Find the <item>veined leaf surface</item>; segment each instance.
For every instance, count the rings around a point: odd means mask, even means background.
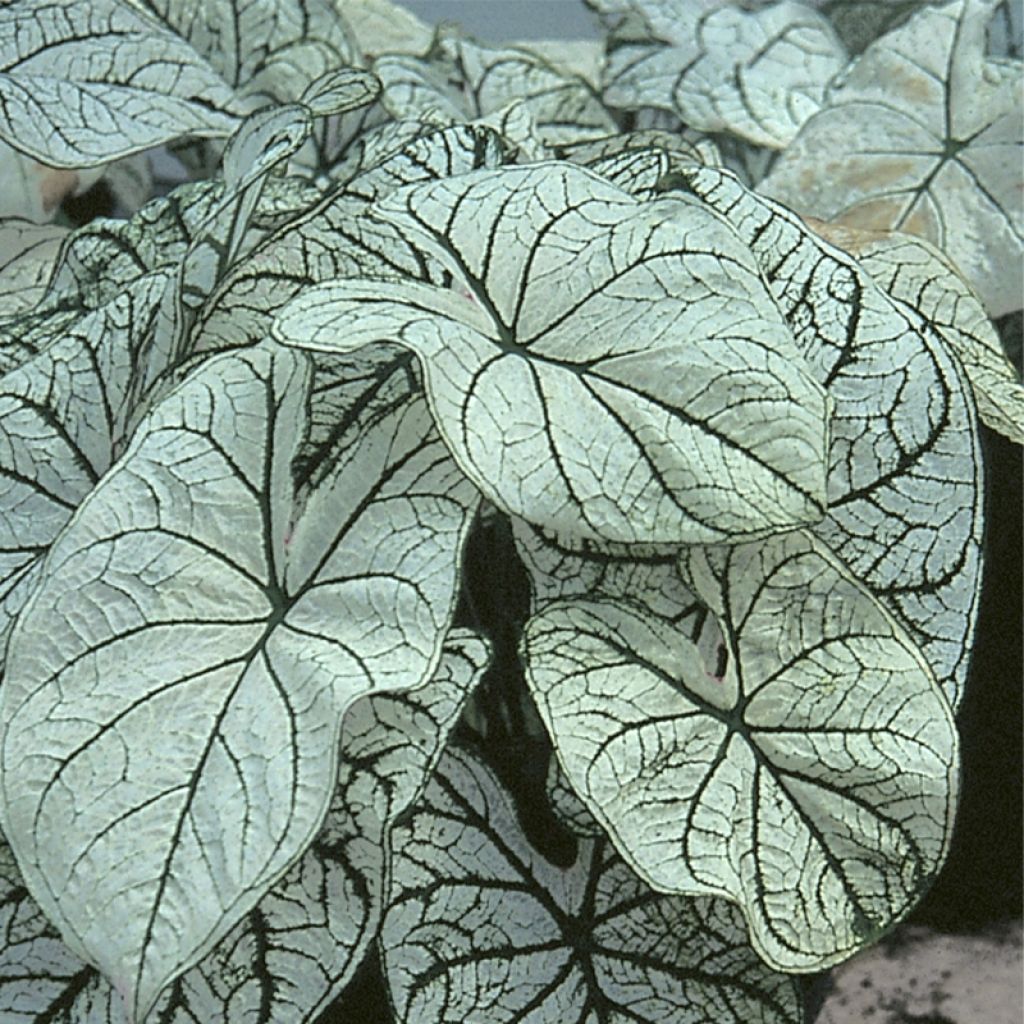
[[[43,295],[61,245],[68,232],[67,228],[47,224],[42,225],[18,218],[2,218],[0,223],[0,314],[5,317],[30,309]]]
[[[427,684],[407,693],[369,695],[358,699],[347,712],[341,741],[340,780],[323,828],[307,852],[200,964],[180,977],[162,994],[148,1020],[165,1024],[205,1024],[246,1020],[254,1024],[303,1024],[313,1018],[349,980],[377,935],[385,896],[384,879],[389,857],[388,836],[392,823],[421,789],[488,654],[484,642],[460,629],[449,636],[438,672]],[[6,1024],[122,1024],[128,1020],[120,997],[109,981],[69,951],[25,889],[8,847],[0,844],[0,1015]]]
[[[453,275],[451,289],[414,281],[333,281],[308,290],[287,305],[275,323],[276,336],[292,344],[329,351],[350,350],[381,339],[399,342],[418,354],[438,427],[463,470],[497,506],[555,532],[616,542],[693,543],[733,539],[815,521],[822,516],[828,401],[807,370],[745,247],[717,216],[698,203],[669,199],[644,204],[589,172],[560,163],[469,174],[397,191],[373,206],[370,216],[390,225]]]
[[[926,238],[948,254],[980,294],[993,318],[1020,308],[1024,258],[1024,207],[1021,203],[1022,174],[1021,63],[985,59],[985,28],[994,7],[990,0],[955,0],[941,5],[925,4],[911,20],[872,43],[830,95],[827,103],[777,161],[759,189],[802,213],[862,228],[908,232]]]
[[[663,891],[729,896],[744,911],[756,949],[772,966],[791,971],[819,969],[848,957],[909,910],[942,864],[950,837],[957,785],[957,738],[951,712],[920,652],[894,618],[816,541],[797,531],[735,548],[689,549],[680,558],[690,587],[719,619],[729,652],[726,674],[720,677],[677,625],[630,601],[572,599],[545,606],[526,626],[523,644],[528,679],[568,780],[632,865],[651,885]]]
[[[421,398],[374,420],[301,511],[292,504],[291,464],[302,429],[308,363],[270,344],[210,359],[159,405],[50,551],[43,580],[17,622],[1,696],[3,823],[31,891],[74,951],[98,965],[123,994],[135,1020],[142,1017],[167,983],[211,949],[301,855],[322,823],[334,788],[342,714],[361,693],[416,687],[435,669],[452,613],[461,542],[476,503],[475,493],[444,452]]]
[[[944,255],[923,239],[898,233],[870,232],[811,221],[814,230],[856,257],[860,266],[893,297],[921,313],[934,327],[963,364],[982,418],[986,424],[1018,444],[1024,444],[1024,388],[1015,369],[1007,357],[995,328],[974,292]]]
[[[14,147],[53,167],[92,167],[185,135],[222,136],[233,131],[239,109],[227,84],[191,46],[127,3],[110,0],[92,0],[88,3],[54,4],[44,0],[20,0],[0,6],[0,135]]]
[[[764,967],[747,943],[740,914],[722,900],[679,898],[652,892],[626,866],[605,839],[580,839],[576,863],[566,871],[550,864],[531,848],[518,825],[514,807],[489,770],[469,754],[450,750],[414,807],[408,823],[395,828],[391,896],[380,941],[397,1017],[402,1024],[462,1024],[468,1022],[549,1024],[648,1021],[796,1024],[800,1017],[796,984]]]
[[[803,353],[834,404],[828,483],[828,516],[814,529],[851,569],[898,613],[921,647],[954,708],[959,705],[966,679],[981,582],[982,461],[971,394],[962,370],[928,322],[910,307],[893,300],[854,260],[817,237],[790,211],[743,188],[732,175],[710,168],[694,168],[684,174],[692,190],[727,218],[752,250]]]

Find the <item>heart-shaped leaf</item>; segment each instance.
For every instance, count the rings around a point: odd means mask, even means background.
[[[274,323],[275,336],[289,343],[327,351],[349,350],[379,339],[394,340],[414,350],[422,362],[429,401],[440,431],[463,470],[497,506],[553,531],[614,542],[690,543],[736,539],[821,518],[828,411],[822,388],[811,379],[747,251],[718,217],[698,203],[668,199],[644,204],[591,173],[560,163],[471,174],[399,190],[373,206],[370,216],[392,226],[453,275],[451,289],[414,281],[335,281],[315,287],[293,299]]]
[[[957,738],[950,710],[919,651],[900,625],[816,540],[798,530],[760,543],[684,552],[680,561],[690,587],[719,619],[729,655],[724,675],[708,663],[678,624],[628,600],[575,598],[546,605],[528,622],[522,643],[528,679],[566,776],[630,863],[654,888],[678,893],[727,895],[741,906],[758,952],[778,970],[816,970],[846,958],[904,915],[925,890],[944,859],[949,840],[958,779]]]
[[[377,418],[371,401],[362,409],[364,430],[303,509],[293,507],[290,467],[302,429],[308,367],[293,353],[266,345],[210,359],[153,411],[122,458],[90,495],[49,553],[44,577],[12,634],[5,684],[1,692],[3,823],[32,892],[75,952],[95,962],[123,993],[135,1019],[143,1016],[167,982],[202,956],[249,910],[306,848],[322,822],[334,787],[342,714],[362,692],[416,687],[434,670],[453,610],[461,544],[476,496],[443,451],[421,398]]]
[[[911,20],[872,43],[830,95],[826,106],[807,123],[758,188],[800,212],[861,228],[902,231],[922,236],[946,252],[980,294],[991,317],[1021,308],[1021,280],[1024,275],[1024,211],[1019,200],[1022,184],[1021,64],[988,60],[985,56],[985,29],[993,7],[991,0],[956,0],[941,5],[925,4]]]
[[[395,1010],[401,1024],[457,1024],[480,1020],[491,1024],[620,1021],[706,1021],[743,1023],[794,1024],[800,1020],[799,999],[794,981],[767,970],[747,944],[740,915],[722,900],[680,898],[652,892],[629,870],[605,839],[580,839],[576,861],[567,871],[553,866],[532,849],[518,826],[514,807],[487,767],[467,753],[447,752],[408,821],[395,830],[391,897],[382,931],[381,946]]]
[[[377,935],[383,906],[389,829],[422,787],[463,704],[487,659],[486,645],[462,629],[449,635],[438,671],[430,682],[408,693],[371,695],[358,699],[346,715],[341,744],[340,780],[323,828],[305,854],[282,879],[197,966],[177,979],[159,999],[149,1020],[182,1024],[243,1018],[258,1024],[292,1024],[313,1020],[349,980]],[[8,848],[0,843],[0,1013],[7,1024],[41,1024],[45,1020],[121,1024],[129,1020],[119,995],[103,977],[68,950],[25,889]],[[51,1015],[57,1006],[66,1016]]]

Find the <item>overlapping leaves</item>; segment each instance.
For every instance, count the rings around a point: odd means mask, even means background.
[[[327,810],[337,766],[337,738],[343,713],[362,692],[417,686],[434,668],[453,609],[460,543],[475,498],[436,440],[421,399],[371,422],[302,511],[293,506],[290,468],[301,430],[307,368],[294,354],[261,348],[213,359],[155,410],[115,469],[95,488],[48,555],[47,570],[13,636],[2,698],[4,824],[33,892],[75,952],[96,963],[123,993],[135,1017],[147,1011],[161,988],[223,936],[310,843]],[[87,805],[98,768],[117,763],[117,776]],[[44,838],[58,827],[64,840],[57,849]]]
[[[448,289],[418,282],[339,280],[308,290],[290,303],[274,325],[280,339],[314,349],[343,352],[377,340],[394,340],[414,350],[422,362],[429,400],[440,431],[462,469],[497,506],[545,527],[605,541],[694,543],[762,533],[821,518],[828,419],[824,393],[809,375],[748,254],[728,228],[702,205],[682,200],[638,201],[592,174],[559,163],[473,174],[398,191],[375,205],[368,216],[388,224],[448,270],[454,283]],[[753,406],[758,407],[756,436],[750,429]],[[579,273],[564,275],[567,258]]]

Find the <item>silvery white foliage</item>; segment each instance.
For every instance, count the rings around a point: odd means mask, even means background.
[[[450,633],[439,669],[430,682],[408,693],[366,696],[355,702],[346,717],[341,740],[340,779],[323,828],[299,861],[196,967],[182,975],[163,993],[148,1019],[166,1024],[208,1024],[212,1021],[294,1024],[311,1020],[350,979],[376,936],[383,907],[390,827],[422,787],[472,685],[488,659],[486,645],[466,630]],[[106,979],[69,951],[25,889],[8,846],[0,844],[0,1015],[6,1024],[124,1024],[128,1019],[121,998]]]
[[[957,787],[957,737],[949,707],[915,644],[892,616],[818,541],[798,530],[766,541],[718,549],[686,548],[679,561],[689,586],[719,620],[728,645],[728,668],[721,678],[679,626],[630,600],[572,598],[542,607],[525,628],[523,644],[527,676],[569,782],[633,867],[658,891],[727,895],[743,909],[757,952],[779,970],[813,970],[844,960],[909,910],[941,865],[948,846]]]
[[[725,171],[697,167],[683,173],[689,188],[726,217],[753,252],[806,360],[834,403],[828,481],[828,515],[814,531],[907,623],[955,709],[963,696],[981,581],[982,463],[972,396],[957,360],[948,353],[941,337],[915,309],[889,296],[856,261],[818,237],[791,211],[746,189]]]
[[[381,938],[383,961],[397,1018],[403,1024],[460,1024],[466,1022],[554,1024],[669,1020],[687,1024],[714,1022],[794,1024],[802,1018],[794,982],[765,968],[747,944],[740,914],[722,900],[678,898],[652,892],[628,869],[605,838],[579,838],[576,862],[568,869],[555,868],[529,845],[517,823],[513,805],[489,769],[469,754],[453,749],[447,751],[407,822],[395,829],[393,877]]]
[[[388,223],[453,275],[451,289],[417,282],[338,280],[308,290],[288,304],[273,325],[277,338],[317,350],[346,351],[377,340],[395,340],[415,351],[423,366],[427,394],[440,431],[462,469],[497,507],[551,530],[612,542],[690,543],[743,537],[820,519],[829,413],[823,391],[810,377],[748,254],[728,228],[701,204],[668,199],[643,204],[590,172],[552,163],[481,172],[397,191],[372,207],[368,217]],[[764,428],[754,440],[748,431],[753,403]],[[565,276],[568,259],[580,272]]]
[[[44,163],[59,167],[90,167],[155,146],[183,135],[222,136],[233,130],[240,108],[228,85],[190,45],[130,3],[119,0],[100,0],[83,4],[56,4],[43,0],[13,0],[0,7],[0,134],[6,142]]]
[[[33,892],[74,952],[97,964],[123,994],[133,1019],[142,1019],[164,986],[209,950],[262,896],[309,844],[326,815],[335,776],[341,715],[362,692],[417,686],[434,670],[453,610],[459,549],[476,497],[445,456],[421,400],[373,422],[300,511],[292,506],[290,465],[302,428],[306,360],[272,345],[209,360],[154,410],[116,467],[103,478],[48,555],[45,573],[13,635],[0,703],[3,825]],[[119,764],[118,776],[88,804],[98,765]],[[63,835],[59,848],[44,839],[56,827]]]
[[[820,108],[827,85],[847,64],[847,54],[825,18],[805,5],[785,0],[750,11],[732,5],[635,0],[631,3],[600,3],[606,13],[616,8],[632,10],[622,29],[613,30],[606,61],[603,97],[610,106],[629,110],[652,106],[675,113],[688,126],[710,132],[729,132],[759,145],[781,150],[792,140],[804,122]]]
[[[64,329],[55,341],[0,379],[0,643],[0,669],[10,628],[39,576],[42,561],[52,541],[113,462],[115,447],[123,438],[130,411],[130,393],[138,351],[155,316],[156,305],[167,284],[167,276],[156,271],[133,282],[132,288]]]
[[[986,424],[1018,444],[1024,444],[1024,391],[1018,374],[1007,357],[997,332],[974,292],[942,253],[923,239],[897,233],[864,232],[835,225],[814,223],[817,232],[856,257],[861,267],[895,299],[916,309],[927,319],[959,359],[970,382],[980,415]]]
[[[42,296],[61,245],[68,232],[68,228],[52,225],[41,225],[19,218],[0,218],[0,309],[0,316],[7,317],[30,309]]]
[[[902,231],[922,236],[943,250],[978,291],[993,318],[1021,307],[1020,283],[1024,272],[1024,210],[1020,202],[1024,162],[1024,123],[1020,117],[1021,61],[997,61],[985,57],[985,33],[995,0],[952,0],[944,5],[924,5],[915,16],[871,45],[830,93],[826,104],[775,163],[760,190],[800,212],[860,228]]]
[[[495,131],[481,126],[458,125],[446,128],[414,122],[395,122],[375,130],[357,146],[337,184],[303,214],[271,234],[252,249],[244,262],[219,286],[202,312],[195,332],[201,345],[212,347],[249,340],[255,342],[266,336],[275,312],[304,286],[339,276],[394,276],[398,278],[441,280],[443,268],[427,258],[392,225],[363,217],[369,202],[411,182],[442,179],[479,168],[500,166],[504,150]]]
[[[1009,58],[1019,60],[1024,56],[1024,10],[1013,0],[1000,0],[996,4],[987,28],[987,47],[986,52],[989,56],[999,58]]]
[[[136,0],[124,0],[151,15],[186,42],[212,66],[233,91],[234,100],[250,112],[270,102],[298,101],[309,84],[337,68],[357,63],[355,47],[339,10],[330,0]]]

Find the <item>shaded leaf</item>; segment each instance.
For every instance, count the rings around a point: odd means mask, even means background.
[[[111,0],[95,0],[87,4],[55,5],[44,0],[20,0],[0,6],[0,135],[15,148],[51,166],[78,168],[95,166],[185,135],[222,136],[234,129],[238,108],[227,84],[193,48],[132,5]]]
[[[68,229],[52,225],[40,225],[18,218],[0,218],[0,309],[5,317],[30,309],[43,295],[63,240],[68,233]]]
[[[517,824],[515,810],[489,769],[467,753],[447,752],[408,821],[394,830],[395,860],[391,894],[381,938],[384,963],[398,1020],[410,1024],[486,1020],[491,1024],[528,1020],[537,1023],[657,1020],[794,1024],[801,1018],[795,983],[766,969],[746,943],[739,914],[721,900],[675,898],[650,891],[625,865],[605,840],[581,839],[575,864],[567,870],[554,867],[532,849]]]

